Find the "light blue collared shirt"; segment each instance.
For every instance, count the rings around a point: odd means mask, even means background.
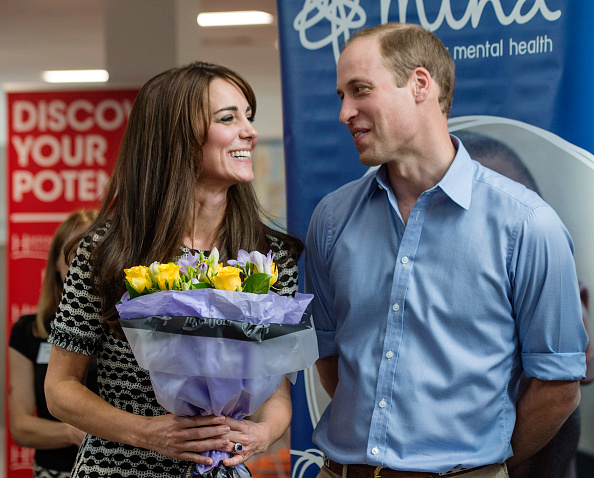
[[[384,167],[325,196],[313,214],[307,240],[307,292],[315,294],[313,310],[321,357],[338,355],[339,383],[334,397],[314,431],[314,441],[330,459],[346,464],[359,463],[413,471],[446,472],[457,466],[470,467],[503,462],[512,455],[510,440],[514,427],[518,383],[521,373],[544,380],[576,380],[584,377],[587,336],[583,325],[571,237],[555,212],[537,194],[471,160],[461,143],[454,161],[440,183],[420,196],[405,227]]]

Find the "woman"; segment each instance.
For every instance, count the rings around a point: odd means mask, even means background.
[[[42,289],[36,314],[24,315],[12,327],[9,346],[9,394],[8,398],[10,429],[13,440],[20,446],[36,449],[33,466],[35,478],[47,478],[51,477],[68,478],[79,446],[85,434],[71,425],[57,421],[48,411],[43,386],[46,373],[50,346],[47,342],[49,328],[58,307],[68,266],[64,256],[64,245],[76,235],[81,233],[96,217],[96,211],[77,211],[71,215],[57,228],[50,246]],[[87,385],[96,391],[96,376],[93,372],[89,377]]]
[[[223,67],[202,62],[163,72],[147,82],[136,98],[99,217],[78,249],[70,270],[61,304],[49,340],[53,345],[46,384],[48,403],[53,414],[89,433],[83,442],[72,476],[184,476],[194,463],[210,465],[211,459],[200,455],[201,451],[216,449],[233,453],[235,443],[242,443],[242,450],[223,462],[225,466],[234,466],[263,451],[283,434],[290,423],[291,409],[289,387],[286,381],[254,415],[244,420],[210,416],[181,417],[169,414],[156,402],[148,373],[139,368],[119,324],[115,305],[125,291],[123,269],[139,264],[169,261],[195,250],[208,251],[217,246],[223,260],[235,257],[239,249],[276,252],[281,294],[293,294],[297,289],[297,260],[303,248],[301,241],[268,228],[260,218],[260,209],[250,183],[253,178],[251,155],[257,141],[257,132],[252,124],[257,104],[252,89],[242,77]],[[91,356],[98,356],[99,396],[90,393],[82,384]]]

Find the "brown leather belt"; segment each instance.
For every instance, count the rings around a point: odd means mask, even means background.
[[[347,470],[346,478],[436,478],[443,477],[448,478],[461,475],[483,468],[484,466],[477,467],[460,471],[444,474],[425,472],[419,472],[399,471],[381,467],[375,467],[367,465],[349,464]],[[343,470],[343,465],[327,458],[323,462],[332,472],[342,476]]]

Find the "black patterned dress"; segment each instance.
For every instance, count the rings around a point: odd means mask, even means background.
[[[61,302],[48,342],[65,349],[97,358],[99,396],[115,407],[141,416],[156,416],[168,413],[156,400],[148,372],[138,366],[128,342],[117,338],[102,326],[100,299],[91,290],[89,257],[94,243],[88,238],[81,242],[65,282],[65,287]],[[183,476],[189,463],[169,458],[152,451],[87,435],[82,443],[71,477],[146,478],[160,476]],[[275,286],[281,295],[293,295],[297,290],[297,262],[289,259],[286,266],[279,265],[279,277]],[[282,263],[287,254],[280,242],[270,236],[276,264]],[[93,239],[97,241],[106,231],[100,229]],[[182,249],[181,254],[188,254],[190,250]]]

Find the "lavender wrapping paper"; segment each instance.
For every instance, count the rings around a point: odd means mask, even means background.
[[[298,371],[313,365],[318,357],[317,339],[313,328],[307,319],[303,322],[305,309],[314,296],[296,293],[295,298],[280,296],[276,293],[256,294],[210,289],[199,289],[187,291],[165,291],[130,299],[127,292],[117,306],[123,328],[139,366],[149,371],[157,401],[169,412],[179,415],[224,415],[240,419],[253,413],[277,390],[286,376],[294,383]],[[213,465],[208,467],[197,465],[199,474],[207,473],[230,454],[214,450],[203,454],[213,458]],[[237,467],[238,476],[249,476],[243,467]]]

